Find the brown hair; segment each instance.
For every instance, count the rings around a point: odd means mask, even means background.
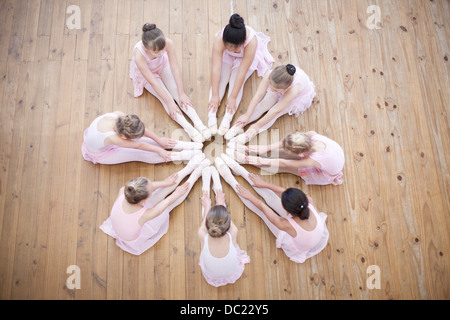
[[[206,227],[210,236],[213,237],[220,237],[224,235],[229,229],[231,224],[231,217],[226,207],[220,205],[216,205],[211,208],[207,215],[206,220]]]
[[[127,201],[131,204],[137,204],[143,200],[147,199],[149,197],[149,193],[147,189],[147,186],[149,181],[147,178],[143,177],[139,177],[131,180],[125,185],[124,192],[125,197]]]
[[[142,30],[143,32],[142,37],[142,41],[145,47],[145,48],[150,49],[154,51],[159,51],[164,49],[166,45],[166,42],[165,37],[162,31],[153,24],[146,23],[143,27]]]
[[[280,89],[286,89],[292,84],[296,70],[295,66],[288,64],[289,65],[284,65],[276,67],[271,73],[269,77],[270,82],[275,88]]]
[[[297,133],[292,133],[287,136],[283,141],[283,149],[288,150],[296,154],[307,153],[309,153],[312,149],[312,141],[310,137],[306,134],[305,133],[295,132]]]
[[[145,126],[142,122],[137,115],[126,115],[118,118],[116,122],[116,132],[124,136],[128,139],[135,139],[140,138],[144,135],[145,131]]]

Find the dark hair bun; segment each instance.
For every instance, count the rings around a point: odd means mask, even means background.
[[[308,219],[310,214],[308,206],[308,200],[306,194],[302,191],[298,189],[294,188],[287,188],[282,194],[282,206],[286,211],[294,216],[298,217],[302,220]]]
[[[293,76],[296,72],[296,70],[295,66],[294,66],[291,64],[287,64],[286,67],[286,69],[289,75]]]
[[[142,31],[145,32],[150,31],[156,28],[156,24],[151,24],[147,23],[143,25]]]
[[[244,19],[238,14],[234,14],[230,17],[229,24],[232,28],[238,29],[242,29],[245,28]]]

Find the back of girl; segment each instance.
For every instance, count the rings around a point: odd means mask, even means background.
[[[328,241],[329,233],[325,222],[327,217],[325,213],[319,213],[303,191],[293,188],[289,188],[283,192],[281,200],[283,207],[290,215],[287,219],[295,231],[296,235],[294,237],[286,232],[280,231],[276,241],[277,247],[282,249],[291,260],[301,264],[307,259],[317,254],[324,249]]]
[[[245,251],[240,250],[236,242],[238,232],[236,226],[232,223],[230,214],[225,206],[217,205],[210,209],[201,226],[198,233],[202,249],[201,251],[199,264],[206,281],[211,285],[217,287],[233,283],[237,281],[241,276],[244,270],[244,264],[249,262],[249,258]]]

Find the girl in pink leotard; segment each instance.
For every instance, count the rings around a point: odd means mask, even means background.
[[[150,181],[148,178],[142,177],[130,180],[125,186],[120,189],[118,196],[112,208],[110,217],[100,226],[100,229],[110,236],[116,239],[116,244],[122,249],[134,255],[139,255],[154,245],[161,237],[167,233],[169,226],[169,215],[172,210],[184,201],[197,180],[200,176],[204,167],[209,166],[210,162],[201,154],[195,157],[189,162],[185,168],[161,182]],[[190,175],[187,181],[182,186],[177,187],[182,180],[189,175]]]
[[[342,147],[336,142],[328,138],[313,131],[304,133],[296,132],[287,136],[284,140],[269,146],[252,146],[244,147],[244,152],[260,154],[260,156],[245,156],[241,151],[227,150],[227,153],[239,162],[257,166],[264,170],[271,172],[282,172],[291,173],[300,177],[305,181],[307,185],[329,185],[327,184],[339,185],[343,183],[343,175],[342,171],[345,163],[345,157]],[[266,155],[270,150],[272,158],[261,157]],[[280,157],[273,158],[273,154],[278,154]]]
[[[215,158],[215,163],[218,171],[225,180],[235,191],[247,208],[248,208],[261,218],[275,237],[277,247],[282,249],[289,258],[298,263],[302,263],[307,259],[319,253],[326,245],[328,240],[329,234],[325,223],[327,214],[317,211],[311,198],[306,196],[301,190],[291,188],[285,189],[279,186],[266,182],[258,176],[250,173],[231,158],[222,153],[221,158]],[[236,175],[242,176],[265,201],[265,202],[256,197],[245,188],[240,185],[231,171]]]
[[[263,77],[271,67],[274,61],[267,48],[270,38],[261,32],[257,32],[250,27],[245,25],[243,18],[237,14],[233,14],[230,18],[229,23],[222,31],[217,33],[213,43],[211,67],[211,89],[208,107],[208,125],[212,134],[218,133],[223,136],[230,127],[230,123],[233,117],[236,112],[242,98],[244,83],[256,70],[259,77]],[[226,112],[223,118],[219,129],[217,129],[217,111],[225,92],[228,82],[229,86],[228,96],[226,104]]]
[[[201,251],[199,260],[199,264],[205,279],[211,285],[217,287],[235,283],[241,276],[244,271],[244,265],[250,262],[250,259],[245,251],[241,250],[237,242],[238,229],[231,220],[231,216],[226,207],[225,199],[220,182],[219,175],[214,167],[207,167],[203,169],[202,177],[208,177],[203,182],[203,187],[202,208],[206,214],[203,218],[202,224],[198,231],[198,234],[201,245]],[[216,205],[211,208],[211,200],[209,194],[209,178],[212,176],[214,183],[213,187],[216,195]]]
[[[175,47],[173,41],[165,37],[162,31],[153,24],[146,23],[143,27],[142,40],[138,42],[135,46],[130,67],[130,76],[133,82],[134,88],[134,96],[138,97],[143,94],[144,88],[160,100],[165,110],[173,120],[177,122],[186,132],[193,141],[198,142],[203,142],[211,137],[211,132],[202,122],[193,106],[193,103],[184,91],[181,73],[177,60]],[[189,123],[183,115],[182,111],[193,121],[194,127]]]
[[[231,139],[244,128],[247,124],[254,122],[244,134],[237,137],[239,143],[244,144],[255,136],[271,127],[277,119],[286,114],[298,116],[304,112],[310,107],[315,96],[315,86],[306,73],[301,69],[290,64],[278,66],[274,70],[267,72],[259,86],[256,93],[250,102],[246,111],[237,121],[224,137],[228,140]]]
[[[120,111],[112,112],[98,117],[91,124],[84,132],[84,141],[82,145],[82,154],[85,160],[102,164],[115,164],[136,161],[154,164],[170,161],[179,161],[191,159],[193,155],[201,152],[202,144],[200,143],[179,141],[158,136],[146,128],[137,115],[128,115]],[[179,152],[165,150],[165,149],[184,150]]]

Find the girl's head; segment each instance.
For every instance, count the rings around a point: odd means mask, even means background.
[[[152,192],[152,184],[147,178],[143,177],[139,177],[131,180],[125,185],[124,194],[127,201],[131,204],[137,204],[146,199],[147,199]]]
[[[118,118],[116,122],[116,131],[118,134],[123,136],[127,139],[136,139],[140,138],[144,135],[145,131],[145,126],[142,122],[137,115],[126,115]]]
[[[312,149],[312,141],[310,137],[306,134],[305,133],[295,132],[297,133],[292,133],[287,136],[283,141],[283,149],[291,152],[300,156],[307,156],[311,153]]]
[[[238,14],[233,14],[230,19],[228,25],[224,28],[223,35],[223,41],[226,49],[233,51],[239,52],[241,48],[244,44],[246,39],[246,28],[244,23],[244,19]]]
[[[301,220],[305,220],[309,218],[310,214],[308,206],[308,199],[305,193],[299,189],[293,188],[289,188],[282,193],[282,199],[281,197],[283,207],[286,211],[292,215],[301,219]]]
[[[284,65],[276,67],[271,73],[269,77],[269,81],[270,85],[274,87],[274,89],[280,89],[284,90],[286,89],[292,84],[296,70],[295,66],[294,66],[290,64],[286,64],[288,65]]]
[[[166,42],[165,37],[162,31],[153,24],[146,23],[143,27],[142,41],[146,49],[151,50],[155,52],[158,52],[164,49],[166,45]]]
[[[210,236],[213,237],[220,237],[224,235],[229,230],[231,223],[231,217],[226,207],[220,205],[216,205],[211,208],[207,215],[206,220],[206,227]]]

